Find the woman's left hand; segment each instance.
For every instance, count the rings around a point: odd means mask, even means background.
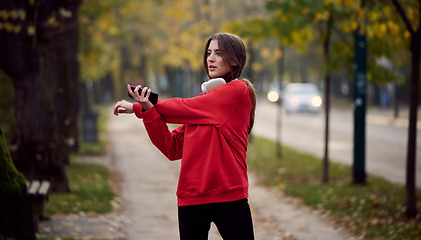
[[[148,110],[153,107],[153,105],[149,100],[149,98],[151,90],[146,87],[143,88],[141,93],[139,95],[139,91],[138,91],[141,87],[141,85],[137,85],[134,91],[132,91],[130,86],[129,84],[127,85],[129,93],[133,98],[136,101],[141,104],[141,105],[144,110]]]

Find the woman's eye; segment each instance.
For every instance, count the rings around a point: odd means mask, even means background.
[[[222,54],[221,52],[215,52],[213,53],[219,56],[223,55]],[[210,50],[208,53],[207,51],[207,56],[213,55],[212,54],[212,53]]]

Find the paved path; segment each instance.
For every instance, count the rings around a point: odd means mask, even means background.
[[[170,162],[151,144],[143,125],[142,121],[132,115],[110,116],[107,133],[109,144],[110,154],[96,160],[109,166],[116,176],[119,187],[118,191],[119,197],[115,200],[116,210],[111,214],[96,216],[77,215],[63,216],[54,216],[52,221],[41,223],[41,233],[51,236],[57,235],[79,237],[84,239],[97,238],[137,240],[139,239],[156,240],[178,239],[178,231],[176,197],[175,193],[177,184],[180,161]],[[304,206],[296,199],[284,195],[281,191],[274,189],[269,189],[258,184],[255,176],[250,174],[250,201],[254,223],[256,240],[288,240],[292,239],[311,240],[339,240],[352,239],[346,232],[333,228],[327,219]],[[217,240],[221,239],[214,224],[209,235],[209,240]]]

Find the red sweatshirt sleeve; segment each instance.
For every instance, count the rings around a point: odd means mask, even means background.
[[[183,151],[183,142],[184,137],[185,125],[180,126],[172,131],[170,131],[167,125],[161,115],[157,112],[155,108],[152,108],[144,112],[138,111],[143,118],[144,125],[153,144],[170,160],[176,160],[181,159]]]
[[[237,106],[243,94],[249,94],[247,85],[242,81],[233,81],[207,94],[202,94],[196,97],[184,99],[180,98],[174,98],[162,101],[155,105],[155,107],[159,114],[164,118],[165,122],[170,123],[195,124],[202,124],[221,125],[226,121]]]

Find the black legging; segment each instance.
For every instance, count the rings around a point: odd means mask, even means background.
[[[253,240],[254,236],[252,218],[247,198],[239,201],[205,204],[201,205],[185,206],[178,207],[179,231],[181,240],[207,240],[209,231],[211,226],[211,222],[214,222],[217,227],[219,232],[224,240]]]

